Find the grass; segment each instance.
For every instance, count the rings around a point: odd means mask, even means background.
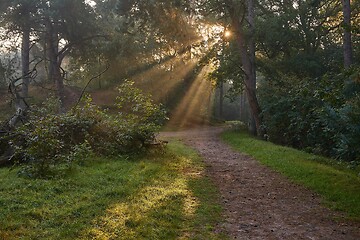
[[[214,186],[203,174],[203,166],[201,160],[197,154],[179,143],[170,143],[165,154],[156,153],[137,159],[94,159],[90,160],[67,176],[49,180],[18,178],[16,170],[0,169],[0,239],[175,239],[221,239],[225,237],[213,231],[216,224],[221,221],[221,209],[217,202],[219,198]]]
[[[236,149],[255,158],[263,164],[281,173],[286,176],[291,180],[304,186],[321,195],[326,205],[331,208],[346,213],[349,219],[360,221],[360,178],[357,173],[345,167],[340,164],[336,164],[334,160],[329,159],[286,147],[280,146],[254,138],[243,132],[228,131],[223,134],[223,139]]]

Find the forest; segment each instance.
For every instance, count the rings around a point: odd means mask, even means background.
[[[89,167],[88,159],[97,159],[94,164],[116,158],[126,159],[112,166],[132,168],[129,159],[157,158],[166,159],[176,155],[176,167],[166,162],[165,167],[154,167],[154,172],[178,170],[182,182],[182,168],[203,168],[198,159],[185,166],[181,161],[182,147],[161,138],[162,132],[169,132],[235,125],[259,140],[283,146],[297,149],[318,159],[321,163],[330,161],[332,165],[341,166],[359,176],[360,148],[360,0],[354,0],[36,0],[1,0],[0,8],[0,168],[15,171],[21,181],[52,179],[65,179],[75,171],[80,174]],[[76,237],[87,239],[93,238],[115,239],[110,235],[102,235],[92,230]],[[6,227],[0,230],[0,238],[11,239],[24,235],[8,233]],[[152,177],[150,169],[141,180],[134,176],[134,186],[142,186],[141,181]],[[142,162],[135,163],[133,176],[142,171]],[[143,225],[138,221],[123,224],[136,228]],[[207,239],[218,239],[205,230],[198,235],[210,234]],[[153,239],[172,239],[176,233],[165,236]],[[142,239],[137,235],[127,235],[126,239]],[[57,236],[66,239],[65,235],[45,235],[41,237]],[[1,207],[11,198],[0,202]],[[197,224],[187,228],[196,230]],[[236,141],[237,135],[227,141]],[[187,153],[190,159],[197,158]]]

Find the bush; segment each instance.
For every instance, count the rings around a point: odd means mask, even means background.
[[[133,87],[133,83],[127,81],[119,87],[120,96],[117,99],[116,105],[120,111],[112,116],[92,103],[89,97],[85,98],[80,105],[75,107],[65,114],[57,114],[56,110],[58,105],[54,99],[49,99],[44,106],[32,109],[31,117],[29,121],[17,130],[16,137],[13,141],[13,145],[17,147],[16,155],[18,160],[26,166],[23,172],[30,176],[43,177],[51,176],[60,169],[65,169],[64,166],[70,166],[74,160],[80,160],[88,154],[97,154],[106,156],[128,154],[145,150],[149,143],[154,140],[155,134],[160,128],[161,124],[165,119],[165,112],[158,106],[153,103],[150,97],[141,93],[141,91]]]
[[[358,143],[360,142],[360,83],[358,80],[358,74],[359,70],[355,69],[345,73],[334,75],[326,75],[319,79],[301,79],[285,77],[275,82],[266,82],[261,86],[259,94],[263,112],[264,125],[267,130],[270,140],[279,143],[307,150],[315,153],[322,154],[346,161],[360,163],[360,148]]]

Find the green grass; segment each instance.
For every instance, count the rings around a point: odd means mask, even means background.
[[[223,134],[222,138],[236,149],[251,156],[252,156],[263,164],[283,174],[293,181],[302,185],[320,194],[324,200],[324,203],[331,208],[346,213],[349,218],[360,222],[360,178],[357,173],[345,167],[340,164],[336,164],[334,160],[329,159],[286,147],[276,145],[271,143],[256,139],[243,132],[238,132],[230,131]]]
[[[155,153],[139,159],[96,159],[88,160],[84,166],[78,167],[69,175],[61,178],[49,180],[18,178],[16,170],[0,169],[0,239],[175,239],[221,239],[225,237],[213,231],[215,225],[221,221],[221,209],[217,202],[219,198],[214,186],[203,174],[203,166],[198,154],[178,143],[171,143],[168,147],[168,151],[164,154]]]

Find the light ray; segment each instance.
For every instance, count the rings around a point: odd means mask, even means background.
[[[188,89],[175,109],[171,109],[173,113],[167,126],[176,127],[185,127],[194,124],[201,124],[207,122],[211,116],[213,100],[212,95],[212,87],[210,81],[206,80],[206,75],[211,71],[210,67],[203,67],[196,78],[188,79],[196,68],[198,63],[215,45],[224,34],[224,27],[216,25],[207,25],[199,29],[204,40],[198,44],[194,43],[184,50],[180,55],[166,59],[161,63],[155,64],[148,69],[144,69],[131,76],[130,80],[134,81],[136,86],[151,94],[155,102],[169,103],[171,104],[175,102],[180,93],[174,91],[182,91],[183,87]],[[176,99],[171,99],[172,94],[176,94]],[[190,83],[183,82],[190,80]]]
[[[180,128],[189,126],[193,124],[199,124],[208,122],[212,107],[211,100],[211,91],[212,93],[211,84],[208,80],[207,82],[206,76],[209,71],[209,67],[204,67],[193,82],[187,93],[175,110],[174,114],[172,115],[170,120],[168,126],[176,127],[176,126]]]
[[[177,85],[196,67],[198,60],[196,59],[185,60],[187,52],[182,54],[174,59],[170,59],[163,63],[159,65],[154,66],[147,70],[137,74],[136,74],[130,78],[135,82],[135,84],[146,92],[151,94],[156,102],[159,102],[165,98],[173,88]]]

